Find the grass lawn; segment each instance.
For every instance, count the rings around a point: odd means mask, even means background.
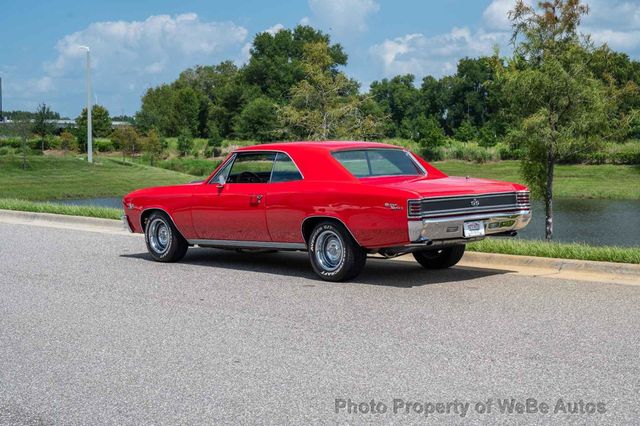
[[[555,196],[559,198],[589,198],[612,199],[629,199],[636,200],[640,199],[640,166],[610,165],[556,165],[555,185]],[[522,183],[523,180],[520,175],[518,161],[505,161],[479,164],[453,160],[434,162],[433,165],[449,175],[478,177],[510,181]]]
[[[484,240],[468,244],[466,249],[470,251],[541,257],[599,261],[640,264],[640,247],[591,246],[586,244],[576,243],[562,243],[539,241],[518,240],[506,238],[489,238]]]
[[[135,189],[151,186],[185,183],[194,180],[194,176],[169,170],[134,164],[125,165],[116,160],[98,157],[95,163],[91,164],[70,155],[66,157],[58,156],[29,156],[27,161],[28,169],[22,170],[22,160],[17,156],[0,156],[0,198],[9,198],[27,200],[40,200],[121,196]]]
[[[123,212],[119,209],[89,206],[74,206],[51,203],[12,199],[4,199],[0,198],[0,209],[31,212],[59,214],[65,215],[90,217],[119,220]]]

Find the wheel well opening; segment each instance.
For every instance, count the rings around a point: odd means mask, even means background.
[[[140,220],[143,233],[146,229],[147,222],[149,217],[155,212],[160,212],[165,214],[167,213],[160,209],[149,209],[144,211],[141,215]],[[172,221],[171,217],[168,219]]]
[[[319,217],[312,217],[305,219],[302,225],[302,230],[303,236],[305,243],[309,244],[309,239],[314,229],[319,223],[324,222],[332,222],[336,224],[344,227],[354,240],[356,239],[351,232],[345,224],[340,220],[332,217],[324,216]]]

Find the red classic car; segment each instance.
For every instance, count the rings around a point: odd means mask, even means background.
[[[369,253],[389,257],[411,253],[422,266],[428,269],[452,267],[462,258],[466,243],[490,236],[513,236],[530,221],[531,214],[528,189],[520,184],[464,177],[449,177],[413,153],[393,145],[365,142],[297,142],[266,144],[234,150],[204,182],[137,190],[124,197],[124,222],[132,232],[144,233],[148,251],[155,260],[165,262],[181,260],[190,246],[258,250],[307,250],[313,270],[323,279],[331,281],[347,280],[360,274]]]

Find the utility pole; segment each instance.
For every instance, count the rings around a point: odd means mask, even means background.
[[[90,48],[87,46],[79,46],[81,49],[86,50],[86,74],[87,96],[87,148],[88,162],[93,164],[92,139],[92,105],[91,82],[91,76],[90,53]]]

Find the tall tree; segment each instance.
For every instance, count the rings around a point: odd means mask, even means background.
[[[105,107],[96,104],[92,106],[92,135],[95,137],[108,137],[112,132],[112,123],[108,111]],[[77,131],[78,131],[77,135],[78,139],[82,144],[86,144],[87,128],[87,109],[83,108],[82,112],[76,119]]]
[[[42,103],[38,107],[34,115],[33,121],[32,132],[40,137],[42,146],[42,152],[45,148],[44,144],[45,142],[45,137],[53,133],[55,129],[55,125],[50,121],[55,118],[55,114],[51,110],[46,104]]]
[[[363,98],[358,95],[358,84],[350,79],[342,72],[334,70],[330,47],[324,42],[308,43],[304,49],[304,57],[301,65],[306,77],[292,87],[290,95],[291,99],[289,104],[283,106],[280,111],[282,120],[290,134],[307,139],[314,139],[325,140],[331,138],[350,137],[360,126],[378,126],[378,120],[367,120],[362,114]],[[374,129],[366,129],[366,133],[376,132]]]
[[[375,81],[371,84],[370,93],[374,100],[379,103],[385,113],[389,115],[392,126],[387,132],[388,136],[394,137],[399,135],[404,121],[408,122],[417,118],[420,113],[420,92],[414,85],[414,76],[410,74],[394,76],[392,79],[384,79],[380,81]],[[404,137],[411,137],[407,135],[401,135]]]
[[[347,64],[347,56],[340,44],[331,44],[329,36],[309,26],[299,25],[292,30],[283,29],[274,33],[265,32],[257,34],[250,49],[251,56],[247,64],[242,71],[246,83],[257,86],[262,93],[278,102],[283,102],[287,97],[292,87],[306,77],[306,73],[302,64],[305,54],[305,45],[312,43],[320,43],[326,45],[329,57],[327,66],[335,73],[339,66]]]
[[[513,111],[518,114],[519,125],[511,135],[525,147],[526,155],[522,163],[522,172],[533,193],[543,197],[545,204],[545,236],[549,241],[553,235],[553,190],[555,165],[561,159],[578,151],[593,149],[602,136],[606,136],[609,120],[610,107],[604,86],[588,69],[587,60],[590,47],[578,34],[578,26],[582,17],[589,9],[578,0],[557,0],[540,2],[537,9],[519,0],[510,15],[514,29],[513,39],[515,46],[514,55],[505,73],[506,93],[510,93]]]

